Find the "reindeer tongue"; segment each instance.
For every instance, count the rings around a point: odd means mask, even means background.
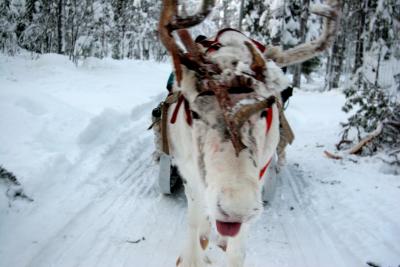
[[[241,227],[241,223],[232,223],[226,222],[216,221],[216,224],[218,232],[223,236],[228,236],[232,237],[236,236],[239,232]]]

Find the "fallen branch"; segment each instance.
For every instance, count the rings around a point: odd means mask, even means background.
[[[336,145],[336,149],[339,150],[340,150],[342,145],[345,144],[351,144],[352,142],[351,140],[347,140],[343,139],[337,144]]]
[[[382,133],[383,129],[383,123],[379,123],[376,129],[368,135],[357,144],[353,147],[344,153],[351,155],[358,154],[364,146],[377,137]],[[343,159],[344,156],[338,155],[333,153],[326,150],[325,149],[324,153],[327,157],[335,160],[339,160]],[[342,143],[347,142],[347,140],[342,140],[338,145]]]
[[[366,137],[359,142],[359,143],[349,150],[348,154],[358,154],[363,147],[371,141],[382,133],[383,127],[383,123],[379,123],[376,129],[372,132]]]
[[[325,149],[324,153],[327,157],[332,159],[339,160],[343,159],[343,157],[332,153],[326,150]]]
[[[396,156],[396,154],[400,154],[400,148],[396,149],[395,149],[391,151],[388,153],[390,157],[391,156]]]

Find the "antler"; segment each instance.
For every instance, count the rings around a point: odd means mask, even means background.
[[[200,58],[200,53],[197,47],[186,28],[194,26],[202,22],[212,10],[215,0],[204,0],[200,10],[196,15],[185,17],[179,17],[177,8],[178,2],[177,0],[164,0],[160,18],[159,27],[158,27],[160,38],[162,42],[172,57],[177,81],[179,86],[182,79],[182,69],[181,64],[186,65],[189,69],[200,68],[198,65]],[[189,53],[190,57],[183,52],[179,47],[173,37],[172,32],[179,29],[178,34],[182,42]]]
[[[233,120],[238,128],[239,129],[243,126],[244,122],[249,119],[250,116],[258,112],[266,109],[271,107],[275,102],[276,100],[275,96],[271,96],[266,99],[259,101],[255,102],[255,103],[242,106],[239,110],[234,116]]]
[[[182,79],[182,65],[184,65],[189,69],[195,71],[198,75],[201,87],[201,91],[212,91],[215,95],[222,112],[233,146],[237,155],[246,147],[242,142],[240,136],[240,128],[248,117],[256,112],[273,104],[272,100],[261,101],[249,106],[245,106],[235,114],[232,114],[233,104],[228,92],[228,90],[231,86],[244,84],[251,86],[252,82],[251,78],[237,77],[230,81],[221,81],[219,75],[214,75],[222,73],[218,65],[207,61],[205,57],[200,51],[197,45],[193,40],[186,28],[196,25],[202,22],[211,11],[216,0],[203,0],[201,8],[197,14],[187,17],[182,17],[178,16],[177,11],[178,0],[163,0],[163,7],[161,13],[159,27],[160,38],[173,60],[177,82],[179,86]],[[254,74],[254,78],[260,81],[265,81],[264,71],[266,67],[264,59],[256,49],[253,44],[246,42],[245,44],[248,48],[252,57],[252,63],[250,67]],[[172,34],[175,30],[177,33],[188,53],[185,54],[178,46]]]
[[[251,43],[246,41],[245,44],[249,50],[252,56],[252,63],[250,67],[253,72],[255,73],[255,77],[257,80],[264,81],[265,79],[264,72],[266,68],[266,66],[265,61],[260,54],[256,49]]]
[[[340,0],[325,0],[327,4],[312,8],[311,12],[324,18],[324,24],[322,33],[320,37],[313,41],[299,45],[291,49],[284,51],[282,51],[279,47],[273,46],[268,47],[265,53],[265,57],[272,60],[280,66],[282,67],[303,62],[312,58],[326,49],[333,43],[339,23],[340,11]]]

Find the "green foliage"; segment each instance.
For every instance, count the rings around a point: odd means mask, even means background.
[[[244,17],[244,22],[242,26],[242,30],[248,34],[253,38],[265,44],[270,42],[271,37],[267,26],[267,21],[265,20],[265,16],[270,16],[270,10],[269,6],[262,1],[253,1],[247,0],[249,1],[245,1],[243,9]],[[265,14],[266,11],[269,14]]]
[[[352,130],[356,130],[356,141],[358,142],[368,134],[376,129],[379,124],[383,124],[384,128],[383,133],[369,143],[368,150],[363,153],[370,154],[375,152],[381,148],[391,148],[400,147],[400,130],[399,126],[400,120],[400,104],[394,99],[388,95],[387,89],[383,88],[377,83],[370,82],[361,68],[354,77],[351,85],[343,91],[346,97],[346,102],[342,110],[348,113],[355,111],[349,118],[347,122],[342,124],[344,130],[342,140],[347,140],[354,138],[348,134]]]
[[[394,35],[393,8],[394,0],[372,0],[364,4],[363,12],[367,15],[358,19],[363,20],[364,18],[366,22],[363,26],[362,39],[357,42],[363,42],[361,47],[364,47],[362,54],[356,56],[362,59],[362,64],[358,69],[353,76],[350,84],[344,91],[346,98],[346,102],[342,110],[351,114],[346,123],[343,123],[344,130],[342,140],[356,139],[358,142],[369,133],[377,129],[378,125],[382,125],[383,129],[382,133],[371,141],[363,150],[363,154],[371,154],[379,150],[396,149],[400,149],[400,93],[396,87],[396,78],[400,72],[400,68],[396,68],[399,60],[396,56],[396,51],[399,41],[398,35]],[[352,135],[356,132],[356,136]]]
[[[313,72],[317,70],[321,65],[321,61],[319,57],[315,57],[311,59],[302,63],[302,71],[305,75],[309,75]]]
[[[0,51],[7,54],[14,55],[17,51],[17,36],[16,32],[17,28],[17,22],[15,12],[12,11],[10,7],[10,1],[0,1]]]

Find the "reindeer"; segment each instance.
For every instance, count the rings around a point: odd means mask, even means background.
[[[331,45],[338,27],[339,7],[339,0],[326,0],[326,4],[312,11],[324,18],[324,26],[321,36],[317,39],[285,51],[273,46],[264,47],[235,30],[226,30],[200,44],[194,42],[187,29],[202,22],[211,11],[214,5],[215,0],[203,0],[200,10],[192,16],[178,16],[178,0],[164,0],[159,25],[160,39],[172,58],[176,77],[173,91],[163,104],[161,129],[163,142],[163,150],[171,156],[174,163],[178,166],[184,182],[188,205],[188,235],[184,249],[177,261],[177,266],[196,267],[206,266],[208,261],[204,253],[208,245],[211,230],[215,224],[219,237],[218,244],[226,253],[229,266],[243,266],[245,257],[243,242],[250,225],[263,210],[261,195],[263,184],[267,176],[270,162],[276,151],[280,138],[279,122],[281,105],[279,91],[287,87],[288,82],[280,68],[310,59]],[[186,52],[177,44],[173,32],[180,38]]]

